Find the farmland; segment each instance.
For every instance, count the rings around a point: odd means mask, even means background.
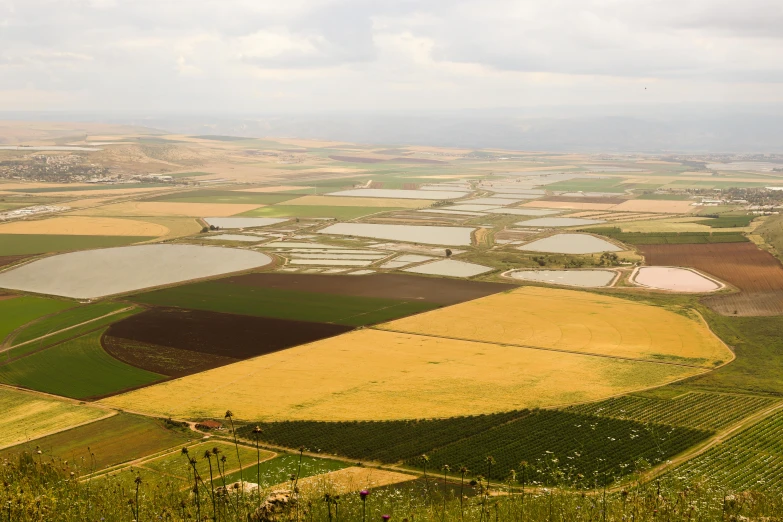
[[[8,299],[0,300],[0,345],[15,330],[30,322],[41,318],[51,314],[54,314],[75,306],[72,302],[28,296],[21,296]]]
[[[725,315],[774,315],[783,313],[783,267],[775,257],[749,242],[743,243],[700,245],[645,245],[640,248],[646,259],[648,264],[668,266],[688,266],[715,276],[735,286],[742,291],[738,294],[716,296],[706,299],[705,303],[715,310]]]
[[[9,256],[26,255],[100,248],[118,247],[151,240],[156,238],[149,236],[114,236],[76,235],[28,234],[5,234],[0,236],[0,256]]]
[[[41,396],[27,392],[0,387],[0,411],[4,412],[0,425],[0,448],[14,445],[81,424],[97,420],[112,414],[105,410],[86,405],[80,405],[53,398]]]
[[[51,235],[80,236],[84,235],[101,236],[159,237],[168,234],[168,229],[162,225],[136,220],[102,217],[72,216],[64,216],[32,221],[21,221],[0,225],[0,235],[12,234],[29,235],[44,234]]]
[[[69,341],[0,365],[0,382],[47,393],[80,399],[109,395],[130,388],[146,385],[164,378],[164,376],[133,367],[115,359],[103,350],[100,341],[103,331],[99,330]]]
[[[622,242],[634,245],[701,244],[734,243],[748,242],[748,238],[737,232],[652,232],[648,233],[642,232],[624,232],[618,227],[594,227],[586,230],[592,233],[606,236]]]
[[[242,284],[242,278],[227,281],[219,281],[199,283],[142,294],[132,297],[134,301],[150,305],[187,308],[234,314],[240,314],[282,319],[329,323],[357,326],[375,323],[431,309],[436,305],[423,302],[309,292],[305,291],[260,287]]]
[[[97,471],[152,454],[188,442],[199,435],[193,432],[168,425],[162,420],[121,413],[107,418],[38,439],[33,444],[29,443],[7,449],[0,453],[0,457],[9,456],[20,450],[39,448],[45,456],[67,460],[79,468],[81,474]]]

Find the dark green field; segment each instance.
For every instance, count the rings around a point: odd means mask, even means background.
[[[133,367],[115,359],[105,352],[101,345],[100,340],[103,331],[99,330],[83,336],[4,364],[0,365],[0,382],[52,394],[79,399],[109,395],[131,388],[149,384],[164,379],[164,376]]]
[[[36,321],[17,333],[9,343],[13,346],[80,324],[128,307],[128,303],[101,302],[72,308],[49,317]]]
[[[17,234],[0,234],[0,256],[36,254],[82,250],[123,246],[150,240],[156,238],[141,236],[107,236],[73,235]]]
[[[377,323],[437,308],[431,303],[348,296],[254,287],[214,281],[159,290],[134,296],[129,299],[137,302],[152,305],[195,309],[237,314],[357,326]]]
[[[713,228],[722,228],[745,227],[749,226],[750,224],[756,216],[750,215],[729,215],[725,216],[721,216],[703,220],[701,221],[696,222]]]
[[[583,231],[606,236],[631,245],[685,244],[730,243],[745,242],[749,241],[742,233],[736,232],[716,232],[712,233],[702,232],[681,232],[677,233],[669,232],[652,233],[630,232],[622,232],[620,228],[614,227],[594,227]]]
[[[308,456],[303,456],[299,467],[300,460],[298,455],[289,454],[278,456],[263,462],[258,466],[253,459],[241,474],[243,479],[254,483],[260,478],[261,487],[269,487],[289,482],[291,475],[296,475],[299,471],[299,479],[339,470],[350,466],[347,463],[335,460],[316,458]],[[240,481],[240,473],[236,472],[225,477],[227,482]]]
[[[7,336],[17,329],[28,323],[48,315],[57,313],[77,305],[77,303],[70,301],[28,296],[21,296],[13,298],[0,300],[0,345],[4,342]]]

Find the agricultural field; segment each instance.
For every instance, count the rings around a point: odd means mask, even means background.
[[[252,217],[293,218],[330,218],[340,220],[351,220],[377,214],[399,210],[399,208],[391,207],[355,206],[342,206],[274,205],[243,212],[240,216]]]
[[[79,236],[87,235],[92,236],[119,236],[142,237],[159,237],[168,234],[169,230],[164,226],[152,223],[126,219],[79,216],[63,216],[31,221],[18,221],[0,225],[0,235],[12,234],[29,235],[45,234],[52,235]]]
[[[619,227],[593,227],[585,230],[592,233],[601,235],[629,244],[638,246],[647,245],[677,245],[735,243],[744,243],[749,241],[742,233],[736,232],[652,232],[648,233],[642,232],[623,232]]]
[[[78,235],[28,234],[5,234],[0,236],[0,256],[14,256],[73,251],[101,248],[119,247],[154,240],[155,236],[114,236]]]
[[[283,194],[270,194],[241,191],[219,190],[194,190],[196,191],[181,192],[159,196],[145,200],[152,202],[195,203],[208,204],[221,203],[230,204],[267,205],[271,205],[297,198],[297,195]]]
[[[4,412],[0,423],[0,448],[9,447],[53,433],[91,422],[112,415],[112,411],[87,405],[79,404],[15,389],[0,387],[0,411]]]
[[[737,491],[755,490],[780,492],[783,488],[783,466],[779,465],[783,458],[783,413],[779,412],[744,430],[738,434],[713,447],[703,454],[674,469],[670,475],[680,480],[701,480],[707,477],[710,482]]]
[[[101,346],[102,329],[48,348],[0,364],[0,383],[12,385],[56,395],[78,399],[85,399],[109,395],[165,379],[165,376],[137,368],[124,363],[110,356]]]
[[[198,439],[201,435],[182,427],[177,427],[162,420],[122,413],[110,417],[51,435],[1,451],[0,458],[10,456],[21,450],[26,451],[41,450],[45,458],[55,458],[69,461],[80,470],[80,475],[96,472],[147,456]]]
[[[157,306],[187,308],[231,314],[237,314],[280,319],[359,326],[380,322],[436,308],[437,304],[413,300],[393,299],[347,295],[337,293],[322,293],[282,288],[273,288],[244,283],[245,278],[232,279],[198,283],[140,294],[132,297],[135,302]],[[246,277],[252,278],[255,274]]]
[[[783,313],[783,267],[777,259],[767,252],[761,250],[751,242],[725,244],[644,245],[639,248],[649,265],[682,266],[691,267],[716,277],[740,289],[740,293],[708,297],[704,302],[714,310],[724,315],[752,316],[757,315],[777,315]]]
[[[516,290],[383,324],[378,327],[384,330],[451,339],[464,339],[473,341],[622,358],[636,360],[679,363],[706,368],[715,367],[730,361],[733,357],[729,349],[705,327],[698,316],[683,308],[678,313],[636,302],[586,292],[530,287],[524,287]]]
[[[262,487],[270,487],[278,485],[288,485],[291,475],[299,474],[300,479],[330,473],[349,468],[349,465],[341,461],[323,458],[316,458],[309,456],[302,456],[301,461],[299,455],[283,454],[274,457],[257,464],[255,455],[248,461],[243,461],[244,470],[241,475],[245,480],[261,484]],[[226,482],[240,481],[240,473],[237,471],[226,476]]]
[[[60,300],[28,296],[18,296],[0,300],[0,347],[4,345],[8,336],[18,329],[33,321],[75,307],[76,303]]]

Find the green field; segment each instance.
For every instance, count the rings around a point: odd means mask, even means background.
[[[339,220],[349,220],[367,216],[367,215],[400,210],[399,208],[387,207],[358,207],[305,205],[275,205],[256,209],[237,215],[244,217],[267,217],[332,218]]]
[[[260,476],[260,487],[269,487],[290,482],[290,475],[296,475],[299,469],[299,479],[339,470],[350,466],[340,461],[303,456],[301,460],[301,468],[299,468],[299,455],[288,454],[275,457],[262,463],[258,466],[254,457],[250,462],[251,465],[244,469],[242,475],[246,481],[256,483]],[[240,481],[239,471],[226,476],[226,482]],[[243,460],[243,466],[247,464]]]
[[[48,253],[123,246],[150,240],[156,238],[141,236],[103,236],[81,235],[57,235],[35,234],[0,234],[0,256]]]
[[[81,474],[97,471],[126,462],[144,457],[178,445],[185,444],[200,435],[188,429],[171,425],[162,420],[123,413],[114,416],[13,447],[0,452],[0,458],[7,457],[22,450],[33,451],[38,447],[46,458],[52,457],[66,460],[79,469]]]
[[[0,300],[0,345],[15,330],[30,322],[48,315],[64,311],[77,305],[76,302],[29,296],[21,296],[13,298]]]
[[[211,281],[160,290],[132,296],[131,300],[149,305],[168,306],[256,316],[357,326],[377,323],[437,308],[434,304],[417,301],[413,302],[384,299],[323,294],[247,286],[216,281]]]
[[[9,343],[13,346],[71,327],[103,316],[130,306],[126,303],[102,302],[68,309],[57,314],[36,321],[17,333]]]
[[[639,421],[645,423],[649,422],[668,425],[715,431],[729,427],[755,412],[776,403],[777,399],[761,397],[691,392],[672,398],[658,398],[629,395],[589,404],[575,406],[567,410],[577,413]]]
[[[92,321],[48,336],[35,342],[24,344],[16,338],[12,341],[13,347],[4,351],[0,352],[0,365],[11,360],[42,349],[51,346],[82,336],[93,331],[102,329],[106,326],[142,311],[138,308],[101,318]],[[35,323],[28,328],[41,332],[41,328],[37,323]],[[119,309],[132,305],[126,304],[117,308]],[[51,318],[53,321],[58,320],[59,315]],[[21,332],[27,334],[27,328]],[[86,311],[80,311],[86,315]],[[109,307],[99,307],[105,309]]]
[[[100,341],[103,331],[99,330],[22,358],[0,365],[0,382],[53,394],[79,399],[108,395],[127,389],[153,383],[166,377],[136,368],[114,359],[103,350]]]
[[[188,455],[184,456],[179,450],[170,454],[145,462],[141,465],[146,469],[158,473],[183,479],[187,479],[192,476],[192,469],[187,458],[195,458],[197,462],[196,469],[202,478],[209,481],[209,463],[205,456],[205,452],[210,451],[212,460],[213,475],[217,480],[219,476],[213,451],[214,447],[219,450],[218,459],[222,456],[226,457],[225,463],[221,465],[227,474],[239,469],[240,464],[237,460],[236,448],[233,444],[222,441],[210,441],[188,447]],[[257,459],[256,449],[243,445],[239,445],[239,455],[242,467],[244,468],[256,463]],[[260,456],[262,460],[272,456],[271,452],[262,450]]]
[[[745,227],[749,226],[750,224],[757,216],[749,215],[724,215],[695,222],[701,224],[714,228],[722,228]]]
[[[694,481],[707,479],[712,484],[736,490],[771,490],[779,492],[783,491],[783,425],[783,412],[779,412],[774,415],[743,431],[672,471],[671,475],[682,481],[689,480]]]
[[[290,200],[298,196],[290,194],[268,193],[261,193],[221,190],[196,190],[190,192],[165,195],[146,200],[146,201],[200,203],[252,204],[265,205],[270,205]]]
[[[631,245],[683,244],[731,243],[738,242],[747,242],[748,238],[739,232],[656,232],[652,233],[634,232],[622,232],[620,228],[614,227],[592,227],[582,231],[606,236]]]

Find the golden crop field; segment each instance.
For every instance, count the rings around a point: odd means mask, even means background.
[[[63,235],[89,235],[112,236],[145,236],[156,237],[163,236],[169,233],[169,229],[161,224],[133,220],[104,217],[72,216],[61,216],[39,220],[19,221],[0,225],[0,234],[40,234]]]
[[[417,475],[408,474],[368,467],[360,467],[354,466],[331,472],[304,478],[299,480],[298,485],[300,491],[309,492],[327,492],[340,495],[352,492],[406,482],[416,479]],[[279,485],[272,489],[279,489],[291,485],[287,483]]]
[[[732,353],[706,326],[699,318],[689,318],[665,309],[619,298],[578,291],[531,287],[530,286],[383,324],[379,328],[401,332],[513,345],[652,361],[669,361],[711,368],[733,359]]]
[[[70,402],[5,387],[0,387],[0,410],[3,414],[0,418],[0,448],[8,447],[55,432],[113,415],[106,410],[86,405],[81,405]]]
[[[345,206],[368,207],[384,207],[407,208],[422,208],[431,206],[433,202],[428,200],[408,199],[382,198],[359,197],[325,196],[308,195],[284,202],[285,205],[327,206]]]
[[[125,202],[77,212],[81,215],[98,216],[123,216],[142,217],[146,216],[159,217],[177,216],[182,217],[226,217],[231,216],[259,208],[264,205],[250,204],[228,204],[173,202]]]
[[[552,406],[593,400],[660,385],[706,371],[700,368],[509,346],[368,329],[364,329],[241,362],[105,399],[103,404],[128,410],[182,418],[220,417],[229,408],[242,420],[374,420],[443,417],[486,413],[521,408]]]
[[[629,200],[611,208],[615,211],[638,212],[662,213],[681,214],[690,213],[700,208],[692,206],[690,201],[643,200]]]

